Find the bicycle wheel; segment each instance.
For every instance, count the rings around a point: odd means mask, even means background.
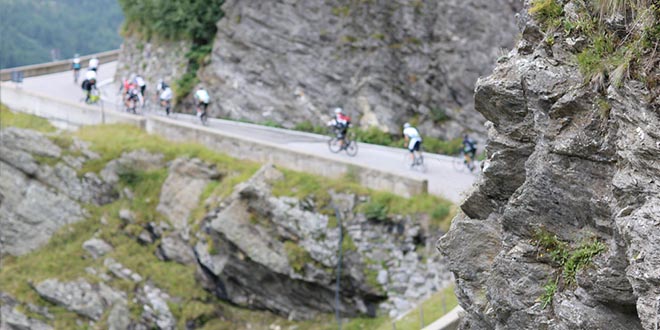
[[[455,170],[459,172],[463,172],[466,168],[465,161],[463,157],[463,156],[452,157],[452,165]]]
[[[414,162],[413,161],[411,158],[410,154],[407,150],[403,155],[402,162],[404,168],[407,169],[412,169],[413,167]]]
[[[424,161],[423,155],[419,153],[418,157],[415,158],[414,163],[414,169],[422,173],[424,173],[427,171],[427,167]]]
[[[346,154],[352,157],[356,156],[358,149],[357,142],[353,140],[349,140],[347,141],[348,145],[345,148]]]
[[[337,152],[341,151],[341,141],[336,137],[332,137],[328,142],[328,146],[330,151],[334,153],[339,153]]]

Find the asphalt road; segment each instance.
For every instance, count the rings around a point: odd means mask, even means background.
[[[304,151],[308,153],[317,154],[334,159],[338,159],[365,166],[394,173],[398,173],[427,179],[429,183],[429,190],[431,194],[442,196],[456,203],[460,202],[464,194],[472,185],[476,178],[476,174],[457,170],[452,164],[452,158],[441,155],[425,153],[424,158],[428,170],[424,173],[411,170],[405,165],[404,158],[408,153],[405,149],[401,149],[358,143],[358,154],[354,157],[350,157],[343,152],[334,155],[328,150],[327,143],[328,137],[320,135],[217,119],[212,119],[208,122],[210,127],[227,132],[248,136],[252,138],[279,144],[287,148]],[[81,80],[75,85],[73,81],[73,75],[71,71],[24,79],[23,88],[61,99],[72,101],[81,102],[84,97],[80,87]],[[101,88],[104,107],[109,111],[123,111],[118,98],[117,93],[119,84],[112,81],[116,67],[116,61],[100,65],[97,79]],[[188,114],[176,113],[171,116],[179,120],[200,123],[197,117]],[[141,114],[149,116],[153,115],[164,116],[164,112],[154,106],[148,107]],[[153,90],[154,82],[148,82],[148,90]],[[80,76],[84,76],[84,68]]]

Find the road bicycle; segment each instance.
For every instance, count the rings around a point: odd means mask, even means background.
[[[134,114],[137,114],[136,109],[138,102],[138,97],[136,96],[130,95],[126,101],[126,112]]]
[[[336,128],[332,130],[333,136],[329,139],[328,144],[329,150],[334,153],[338,153],[343,150],[347,153],[346,154],[352,157],[357,155],[358,150],[357,141],[355,141],[355,134],[352,132],[347,133],[342,138],[341,136]]]
[[[470,172],[474,172],[478,167],[475,160],[471,157],[470,153],[466,153],[462,149],[459,156],[453,158],[452,164],[455,170],[461,172],[467,169]]]
[[[98,89],[94,88],[89,91],[89,95],[88,97],[86,96],[82,101],[89,105],[101,105],[102,101],[101,97],[100,92]]]
[[[171,100],[160,100],[161,109],[162,108],[164,108],[166,115],[169,116],[171,111]]]
[[[413,158],[411,159],[409,150],[404,153],[403,163],[405,168],[423,173],[425,173],[428,169],[423,156],[421,148],[421,149],[413,154]]]
[[[207,126],[208,124],[208,116],[207,111],[208,103],[199,103],[197,106],[197,115],[200,119],[202,125]]]

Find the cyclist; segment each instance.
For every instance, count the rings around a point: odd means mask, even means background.
[[[470,139],[468,135],[466,134],[465,134],[462,142],[464,155],[465,156],[465,160],[471,172],[474,168],[473,162],[476,156],[477,149],[476,147],[476,143],[474,140]]]
[[[335,132],[340,143],[341,149],[343,149],[348,128],[351,122],[351,118],[344,113],[342,108],[338,107],[334,109],[335,117],[330,121],[328,123],[329,126],[333,126]]]
[[[204,120],[207,115],[207,112],[206,112],[208,105],[210,101],[210,97],[208,93],[204,88],[203,86],[200,86],[194,95],[196,106],[197,116],[201,118],[200,119]]]
[[[92,90],[96,90],[96,81],[95,77],[91,77],[93,78],[87,78],[82,82],[81,87],[86,95],[85,102],[89,104],[91,99],[92,94]]]
[[[125,102],[126,109],[135,112],[135,108],[136,104],[141,104],[142,102],[141,95],[137,86],[137,85],[133,84],[129,84],[127,90],[124,104]]]
[[[99,65],[99,61],[97,57],[94,57],[90,59],[88,65],[88,69],[96,72],[98,69]]]
[[[146,87],[146,82],[142,76],[141,75],[137,75],[135,78],[135,83],[139,88],[140,93],[143,99],[144,99]]]
[[[79,54],[75,53],[74,58],[72,60],[72,66],[74,78],[74,83],[77,83],[80,73],[81,65]]]
[[[169,88],[169,86],[161,77],[158,82],[156,86],[157,95],[159,95],[167,88]]]
[[[419,154],[421,153],[420,149],[423,141],[420,134],[418,130],[409,123],[405,122],[403,126],[404,141],[407,145],[410,152],[411,166],[415,165],[415,151]]]
[[[160,102],[161,106],[165,107],[166,113],[168,116],[170,113],[171,102],[172,96],[172,91],[170,87],[165,83],[161,80],[160,84],[159,82],[158,90],[162,90],[159,95]]]

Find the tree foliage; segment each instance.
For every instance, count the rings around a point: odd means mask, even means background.
[[[148,38],[155,35],[168,39],[188,38],[192,40],[194,44],[200,45],[209,44],[215,36],[217,22],[222,16],[221,6],[224,0],[118,0],[126,17],[126,28],[130,30],[134,28]]]
[[[32,0],[28,1],[20,0],[0,0],[0,30],[2,34],[0,40],[0,48],[2,52],[0,59],[0,67],[5,68],[51,61],[51,49],[59,49],[60,58],[71,58],[76,53],[89,54],[118,48],[122,42],[118,30],[123,18],[120,8],[115,0]]]

